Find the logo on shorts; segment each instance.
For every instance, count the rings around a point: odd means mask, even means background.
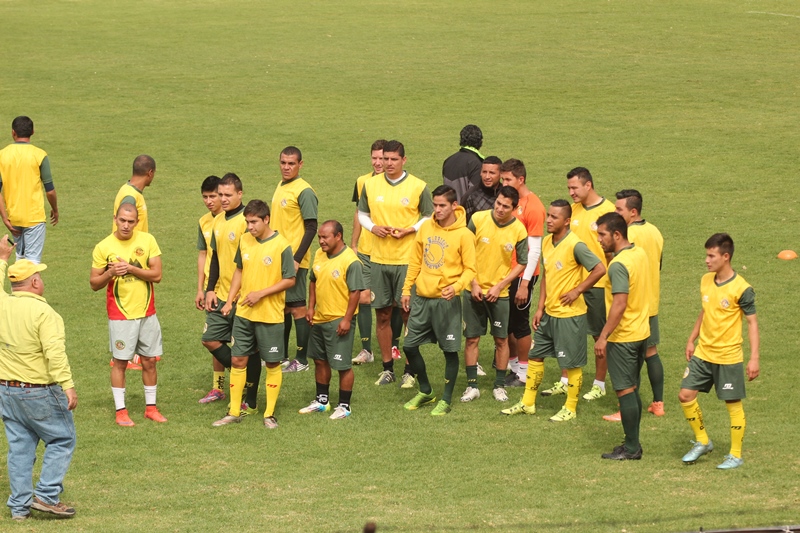
[[[230,347],[234,346],[235,342],[235,340],[233,336],[231,336]]]
[[[720,303],[721,307],[725,309],[729,308],[730,306],[730,302],[726,299],[722,299]]]
[[[563,351],[559,351],[557,354],[558,359],[559,358],[563,358],[565,357],[565,353]]]
[[[145,252],[144,252],[143,248],[139,247],[137,247],[134,252],[135,255],[139,257],[143,256]]]
[[[510,252],[512,251],[514,247],[512,243],[506,243],[503,248],[504,248],[505,252]]]
[[[439,269],[444,263],[445,249],[450,247],[444,238],[437,236],[427,237],[427,241],[424,247],[424,260],[427,267],[433,269]]]
[[[690,373],[690,370],[688,366],[687,366],[684,372],[683,377],[684,379],[688,377]]]
[[[488,244],[490,243],[490,239],[487,237],[483,237],[480,239],[482,243]]]
[[[557,270],[561,270],[563,268],[563,264],[559,261],[557,261],[555,265],[555,266]]]
[[[338,269],[332,271],[331,275],[334,279],[338,279],[341,275]]]
[[[236,236],[235,232],[231,231],[228,236],[229,240],[229,241],[233,242],[234,240],[235,242]]]
[[[452,334],[447,334],[445,340],[455,340],[455,336]]]
[[[727,383],[723,385],[722,390],[732,390],[734,389],[733,384],[729,383]]]
[[[116,340],[114,344],[116,350],[120,351],[124,349],[126,345],[125,345],[124,341],[120,340]]]
[[[342,361],[342,355],[340,354],[335,354],[334,356],[334,360]]]
[[[408,198],[406,197],[405,197],[400,200],[401,205],[405,206],[409,205],[410,202]]]
[[[266,266],[270,266],[271,265],[273,261],[271,257],[270,256],[266,256],[265,258],[264,256],[263,262]]]
[[[206,333],[208,328],[208,324],[204,322],[203,333]]]
[[[270,348],[269,353],[278,353],[278,347],[276,346],[274,346]]]
[[[501,321],[494,321],[493,324],[494,327],[502,327],[502,325]]]
[[[372,291],[370,291],[370,301],[371,303],[374,302],[375,298],[375,293]]]
[[[280,204],[282,208],[287,206],[287,201],[286,199],[282,199]]]

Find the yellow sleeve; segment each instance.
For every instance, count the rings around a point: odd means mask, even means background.
[[[39,317],[38,331],[42,346],[42,350],[47,364],[48,372],[52,380],[60,385],[65,390],[74,387],[70,368],[65,348],[65,332],[62,318],[52,308]]]
[[[423,245],[421,232],[417,232],[414,242],[412,246],[408,265],[406,278],[403,286],[402,293],[403,296],[411,296],[411,288],[415,283],[421,269],[422,253]]]
[[[476,267],[476,256],[474,240],[472,233],[469,231],[462,233],[461,242],[461,250],[463,270],[461,275],[457,281],[453,286],[457,294],[469,286],[477,274]]]

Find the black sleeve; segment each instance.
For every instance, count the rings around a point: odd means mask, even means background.
[[[206,291],[214,291],[219,278],[219,261],[218,256],[216,250],[212,250],[212,255],[209,270],[209,275],[208,277]]]
[[[357,183],[353,185],[355,186],[354,187],[352,201],[357,204],[358,204],[359,200],[358,188]]]
[[[298,263],[300,263],[308,250],[317,232],[317,219],[305,219],[304,223],[305,231],[297,251],[294,253],[294,260]]]

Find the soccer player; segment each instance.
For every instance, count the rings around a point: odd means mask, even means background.
[[[296,274],[296,283],[286,292],[286,305],[284,321],[284,353],[288,355],[288,344],[294,320],[296,332],[296,354],[293,360],[284,362],[283,372],[295,372],[308,370],[308,362],[306,352],[310,330],[310,326],[306,319],[307,309],[306,304],[307,282],[310,254],[310,247],[317,231],[318,199],[313,189],[300,175],[303,164],[301,151],[293,146],[288,146],[280,153],[280,168],[282,179],[274,192],[271,204],[271,227],[290,242],[293,251]]]
[[[162,277],[161,251],[154,237],[148,233],[135,230],[138,220],[138,213],[134,205],[122,203],[114,216],[117,229],[93,248],[90,287],[95,291],[107,287],[106,305],[109,321],[110,348],[113,356],[113,366],[111,370],[112,393],[116,409],[116,423],[121,426],[133,426],[134,422],[130,419],[125,401],[125,373],[128,363],[136,353],[140,355],[146,407],[144,417],[162,423],[168,421],[156,408],[157,377],[156,357],[163,355],[161,328],[156,313],[154,295],[154,284],[160,282]]]
[[[370,286],[374,297],[372,306],[376,311],[376,332],[383,362],[383,369],[375,385],[385,385],[395,382],[394,364],[392,353],[392,333],[391,318],[394,307],[402,307],[400,302],[403,283],[406,277],[408,262],[415,239],[414,235],[433,212],[430,193],[425,182],[407,172],[403,168],[407,160],[403,144],[395,139],[384,144],[383,155],[384,173],[366,182],[359,200],[359,221],[362,227],[374,235]],[[407,362],[402,378],[401,388],[413,388],[415,379]],[[407,322],[408,311],[402,311],[403,322]]]
[[[575,419],[582,379],[582,368],[587,362],[587,335],[586,306],[582,294],[606,273],[605,266],[570,229],[571,206],[566,200],[555,200],[549,206],[546,225],[549,235],[544,238],[542,250],[542,264],[545,272],[541,280],[539,303],[532,323],[534,330],[534,347],[531,353],[525,392],[520,402],[500,413],[511,415],[524,413],[535,414],[535,402],[538,388],[544,377],[544,357],[555,357],[561,369],[567,371],[568,385],[566,402],[560,411],[549,419],[555,423]],[[584,270],[590,273],[584,277]]]
[[[616,193],[615,209],[625,220],[628,227],[628,237],[630,242],[643,249],[647,255],[649,264],[650,315],[649,319],[650,333],[648,340],[645,362],[653,394],[653,402],[648,406],[648,411],[656,416],[661,416],[665,414],[663,402],[664,380],[664,372],[663,365],[658,354],[659,335],[658,314],[660,299],[660,272],[662,263],[663,237],[655,226],[641,218],[642,196],[637,190],[627,189]],[[620,421],[620,413],[603,416],[606,421]]]
[[[469,287],[476,274],[475,266],[476,262],[474,235],[466,226],[466,216],[464,208],[457,205],[455,190],[443,184],[433,191],[434,218],[425,222],[421,227],[414,241],[407,272],[402,291],[401,303],[404,310],[410,312],[403,349],[413,370],[417,375],[420,392],[403,406],[408,410],[415,410],[424,405],[434,403],[436,399],[428,379],[425,363],[419,349],[420,344],[437,343],[445,355],[445,384],[442,399],[430,413],[434,416],[445,415],[451,411],[452,396],[458,372],[462,325],[462,310],[460,292]],[[411,287],[416,287],[412,302]]]
[[[465,209],[468,223],[476,212],[493,209],[498,190],[502,186],[500,176],[500,167],[502,162],[497,156],[488,156],[483,162],[481,169],[481,182],[471,187],[465,194],[461,204]]]
[[[151,185],[156,171],[156,164],[153,158],[148,155],[138,155],[133,162],[133,171],[132,176],[129,181],[122,185],[117,194],[114,203],[115,214],[121,204],[126,203],[132,204],[136,207],[139,219],[139,223],[136,229],[138,231],[149,232],[147,206],[143,194],[145,188]],[[116,231],[116,225],[113,225],[112,231]]]
[[[481,180],[482,163],[484,158],[479,150],[482,146],[483,136],[481,129],[477,126],[471,124],[465,126],[460,132],[460,147],[459,151],[450,156],[444,161],[442,169],[443,184],[452,187],[456,192],[456,199],[461,205],[465,194],[471,187],[480,184]]]
[[[488,320],[495,345],[496,371],[493,395],[497,401],[508,401],[505,385],[508,357],[508,325],[509,307],[508,286],[525,270],[528,254],[528,236],[525,227],[513,214],[519,202],[519,193],[511,186],[502,186],[494,203],[494,210],[478,211],[466,225],[475,235],[476,257],[481,257],[481,262],[477,266],[476,276],[462,294],[465,347],[464,352],[468,386],[461,398],[461,402],[469,402],[480,397],[477,380],[480,336],[485,335]],[[512,256],[515,252],[520,262],[512,268]]]
[[[725,401],[730,419],[731,444],[729,453],[716,468],[726,470],[736,468],[743,464],[742,447],[746,424],[742,401],[745,397],[744,374],[750,382],[758,377],[760,370],[759,335],[753,288],[731,268],[731,262],[734,251],[734,242],[727,233],[716,233],[705,242],[707,274],[702,277],[700,286],[702,309],[688,339],[685,353],[688,363],[678,396],[685,416],[694,433],[696,441],[691,449],[682,459],[685,464],[693,464],[702,456],[715,449],[706,431],[702,411],[697,401],[698,391],[708,393],[713,385],[719,399]],[[742,316],[746,317],[750,350],[748,365],[743,369],[742,330]]]
[[[613,255],[607,270],[609,282],[604,289],[608,314],[606,322],[597,339],[594,347],[596,358],[607,359],[609,372],[620,406],[621,420],[625,436],[623,444],[614,448],[612,452],[602,454],[601,458],[613,460],[637,460],[642,458],[642,449],[639,439],[639,433],[642,405],[638,389],[639,375],[645,356],[649,332],[649,269],[648,258],[644,250],[629,242],[627,235],[627,225],[621,215],[615,212],[603,215],[597,219],[597,234],[604,253]]]
[[[330,411],[329,392],[332,370],[339,372],[339,404],[329,418],[336,420],[351,416],[350,408],[354,378],[351,359],[354,337],[353,317],[359,312],[358,303],[363,284],[362,279],[362,266],[356,254],[343,243],[343,227],[338,221],[330,220],[323,223],[318,232],[320,249],[316,252],[310,279],[308,321],[312,325],[309,344],[309,356],[315,363],[316,399],[300,410],[301,414]]]
[[[56,192],[53,183],[48,155],[45,151],[31,144],[30,139],[34,133],[34,123],[28,116],[18,116],[12,122],[12,136],[14,143],[7,146],[0,151],[0,216],[8,229],[17,240],[16,247],[16,260],[27,259],[34,263],[40,263],[43,251],[47,219],[43,204],[45,195],[51,208],[50,220],[53,227],[58,223],[59,217]]]
[[[505,381],[508,386],[517,387],[525,386],[528,366],[528,355],[531,345],[530,308],[532,291],[539,274],[539,261],[546,214],[544,206],[538,196],[527,188],[526,170],[524,163],[517,159],[508,159],[500,167],[501,179],[504,186],[512,186],[518,191],[520,199],[514,214],[524,225],[528,233],[528,258],[526,266],[520,277],[513,281],[509,289],[509,334],[508,341],[511,372]],[[516,253],[512,259],[512,268],[518,264]]]
[[[220,312],[224,316],[230,316],[238,295],[239,302],[236,307],[233,328],[233,336],[236,341],[231,348],[230,407],[226,415],[211,425],[217,427],[240,422],[242,418],[239,407],[247,381],[247,369],[251,359],[256,360],[260,368],[259,354],[266,366],[266,407],[264,415],[264,427],[275,430],[278,426],[274,413],[282,382],[282,371],[280,364],[284,355],[284,315],[286,291],[295,284],[295,262],[289,241],[270,227],[270,209],[262,200],[251,200],[243,210],[248,232],[241,236],[235,258],[236,269],[232,279],[227,301]]]

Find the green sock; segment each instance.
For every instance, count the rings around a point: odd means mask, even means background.
[[[245,396],[245,401],[250,408],[255,408],[257,405],[257,396],[262,373],[261,359],[258,354],[249,355],[246,371]]]
[[[662,362],[658,354],[652,356],[645,359],[649,379],[653,393],[653,401],[662,402],[663,400],[664,386],[664,370]]]
[[[310,325],[304,316],[294,320],[296,329],[296,336],[297,344],[296,359],[301,363],[306,365],[308,364],[307,355],[307,349],[310,332]]]
[[[453,393],[458,375],[459,365],[459,358],[457,352],[443,352],[446,360],[445,365],[445,385],[442,399],[449,404],[451,403]]]
[[[639,434],[639,429],[641,414],[641,408],[635,391],[618,398],[620,408],[621,420],[625,435],[625,447],[628,453],[635,453],[640,449]]]
[[[231,350],[228,344],[223,343],[220,347],[210,352],[225,368],[231,368]]]
[[[399,307],[394,307],[392,313],[391,319],[392,339],[392,345],[398,347],[399,347],[400,338],[402,333],[403,323],[402,315]]]
[[[467,383],[468,387],[476,388],[478,387],[477,372],[477,365],[467,365],[466,367]]]
[[[507,373],[507,369],[496,369],[496,376],[494,384],[494,388],[504,388],[505,380]]]
[[[284,313],[284,333],[283,331],[284,338],[284,358],[288,360],[289,354],[289,341],[292,329],[293,319],[292,315],[288,313]]]
[[[363,349],[371,352],[372,312],[370,304],[360,304],[357,318],[357,322],[361,338],[362,348]]]
[[[432,389],[429,382],[426,370],[426,366],[418,347],[404,347],[404,352],[412,369],[416,374],[420,392],[427,394],[432,394]]]

